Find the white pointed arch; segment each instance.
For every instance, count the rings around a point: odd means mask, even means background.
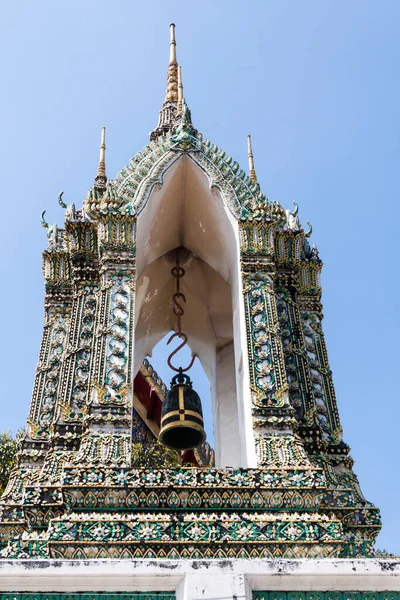
[[[147,184],[138,188],[137,205],[137,263],[135,357],[135,371],[139,368],[143,359],[173,326],[171,299],[174,289],[174,281],[170,271],[175,261],[175,248],[182,247],[182,260],[186,271],[181,290],[188,296],[183,328],[189,336],[191,346],[198,356],[211,383],[214,420],[216,464],[220,466],[254,466],[255,458],[251,413],[250,390],[247,365],[247,344],[242,295],[238,223],[220,187],[214,184],[213,174],[206,170],[198,154],[174,153],[174,160],[166,153],[162,173],[159,162],[150,174]],[[148,197],[141,196],[145,189]]]

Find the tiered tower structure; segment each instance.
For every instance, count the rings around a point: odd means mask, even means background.
[[[65,203],[65,228],[47,225],[48,246],[42,255],[45,283],[45,322],[28,421],[15,468],[1,500],[0,533],[3,559],[24,559],[52,570],[61,563],[65,577],[73,559],[75,584],[65,578],[62,590],[53,582],[50,591],[78,590],[131,592],[146,589],[178,594],[172,569],[210,558],[213,582],[229,566],[241,579],[226,588],[252,595],[242,573],[252,573],[253,589],[276,590],[253,573],[264,558],[264,574],[276,568],[275,559],[305,559],[302,569],[318,571],[317,559],[374,558],[373,544],[381,525],[378,509],[363,497],[342,432],[322,327],[321,282],[322,263],[315,245],[310,248],[311,225],[306,232],[300,224],[297,204],[292,212],[265,197],[257,180],[250,136],[248,140],[249,173],[194,128],[183,94],[182,77],[177,62],[174,28],[172,24],[166,97],[150,141],[113,180],[107,180],[103,128],[98,173],[81,209]],[[186,298],[185,331],[211,382],[216,453],[205,445],[188,454],[182,464],[168,468],[132,466],[132,442],[149,448],[157,441],[165,387],[146,360],[155,344],[173,329],[170,305],[173,284],[170,273],[178,247],[186,273],[183,290]],[[112,584],[94,578],[97,560],[141,560],[142,577]],[[87,567],[91,584],[77,577]],[[31,590],[46,591],[38,579]],[[154,584],[163,567],[164,574],[158,587]],[[151,575],[153,583],[142,583]]]

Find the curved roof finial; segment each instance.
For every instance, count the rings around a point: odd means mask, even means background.
[[[183,93],[182,74],[181,67],[179,64],[178,69],[178,90],[177,111],[177,115],[181,115],[182,111],[183,99]]]
[[[171,22],[170,27],[170,57],[167,77],[166,96],[165,100],[177,102],[178,98],[178,66],[176,58],[176,51],[175,28],[175,24]]]
[[[67,205],[62,199],[64,192],[65,191],[61,191],[58,196],[58,201],[60,206],[65,209],[67,208]]]
[[[100,154],[99,162],[98,167],[97,174],[95,178],[95,188],[100,191],[105,191],[106,187],[107,180],[106,173],[105,150],[106,150],[105,137],[106,128],[102,127],[101,137]]]
[[[251,137],[250,135],[247,136],[248,152],[248,159],[249,171],[249,175],[253,183],[258,183],[258,182],[254,165],[254,159],[252,150]]]
[[[49,228],[49,226],[47,222],[44,217],[46,210],[43,210],[41,214],[41,223],[42,227],[47,228]]]

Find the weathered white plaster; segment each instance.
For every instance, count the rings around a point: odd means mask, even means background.
[[[245,316],[242,279],[241,272],[241,266],[239,254],[239,235],[237,222],[235,231],[237,254],[232,291],[234,339],[236,380],[238,417],[240,430],[241,446],[241,466],[249,468],[256,467],[257,463],[253,431],[252,408],[250,381],[249,362]]]
[[[215,437],[217,451],[215,459],[216,466],[221,465],[236,467],[241,466],[240,441],[237,406],[236,391],[235,363],[234,358],[234,345],[232,341],[231,343],[217,351],[216,359],[217,363],[217,400],[215,404],[214,423],[215,434],[218,434],[218,439]],[[222,439],[229,443],[223,443]]]
[[[160,560],[91,560],[84,561],[32,560],[0,561],[0,592],[115,592],[176,591],[177,600],[185,600],[243,598],[250,600],[252,590],[285,591],[400,591],[400,559],[329,560],[282,560],[180,560],[176,561]]]

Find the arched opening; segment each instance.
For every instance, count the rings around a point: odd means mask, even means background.
[[[188,336],[191,348],[198,357],[210,382],[211,388],[216,466],[249,466],[254,463],[254,451],[248,383],[243,365],[243,350],[246,346],[241,305],[240,267],[237,230],[237,223],[226,208],[219,189],[210,188],[207,174],[188,156],[183,155],[165,171],[162,186],[156,186],[138,217],[137,228],[137,259],[135,353],[135,374],[146,356],[151,354],[154,347],[175,325],[171,301],[176,286],[171,270],[175,263],[176,249],[180,247],[180,261],[185,270],[185,275],[181,280],[181,291],[186,295],[185,314],[182,320],[183,329]]]

